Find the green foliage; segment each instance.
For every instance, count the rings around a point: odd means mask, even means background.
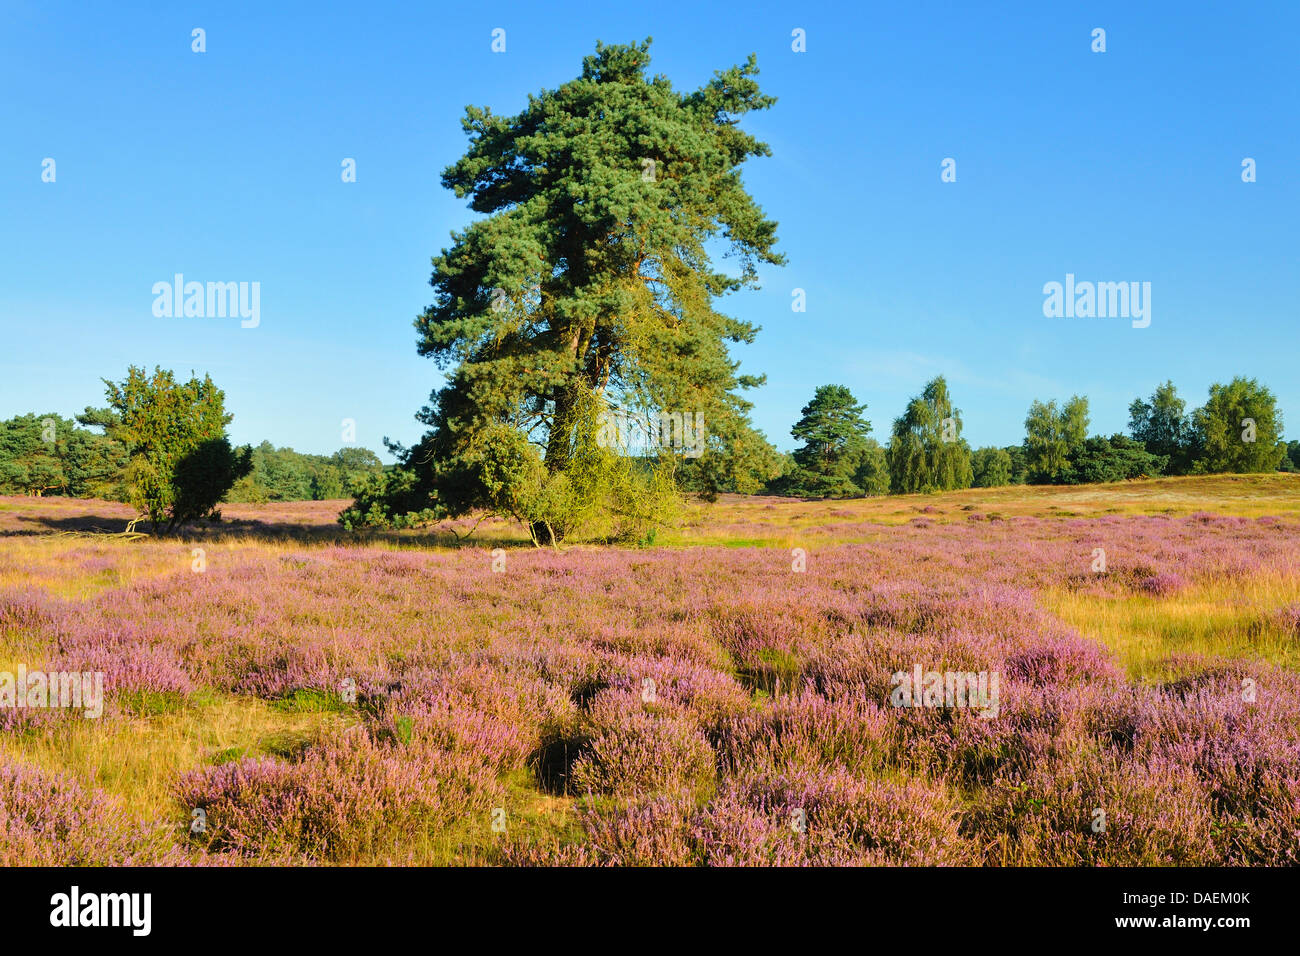
[[[1178,397],[1176,389],[1171,380],[1156,388],[1149,401],[1137,398],[1129,406],[1130,419],[1129,430],[1132,438],[1143,445],[1150,454],[1167,459],[1166,472],[1170,474],[1187,474],[1191,469],[1197,452],[1195,431],[1191,418],[1186,414],[1184,401]]]
[[[769,442],[761,431],[748,427],[736,427],[729,436],[709,431],[704,451],[698,458],[688,458],[678,464],[677,477],[678,486],[684,491],[697,493],[706,500],[715,500],[719,492],[749,495],[758,493],[769,483],[784,473],[787,467],[786,457]]]
[[[406,500],[376,503],[391,515],[429,511],[450,516],[493,505],[488,490],[475,484],[480,469],[473,457],[477,431],[502,441],[501,424],[518,430],[541,447],[548,474],[565,474],[581,418],[593,397],[620,408],[665,410],[702,416],[709,433],[701,457],[680,468],[686,482],[708,495],[721,489],[754,490],[775,470],[777,458],[747,420],[751,405],[737,394],[763,379],[739,374],[727,343],[753,341],[756,327],[715,310],[717,297],[756,284],[758,263],[779,264],[774,225],[744,190],[738,168],[750,157],[769,155],[768,147],[739,128],[740,117],[773,104],[757,87],[755,61],[721,72],[699,90],[678,94],[664,76],[648,76],[649,42],[633,46],[598,46],[576,79],[530,97],[525,110],[511,117],[469,106],[462,125],[471,140],[466,154],[443,172],[442,182],[483,216],[452,236],[452,244],[433,260],[434,301],[416,321],[419,352],[453,371],[418,417],[432,429],[414,449],[402,450],[402,465],[415,473],[393,489]],[[715,270],[711,255],[720,244],[740,263],[738,275]]]
[[[1005,450],[997,447],[983,447],[976,450],[972,456],[973,486],[983,488],[1003,486],[1012,483],[1013,463],[1011,455]]]
[[[215,507],[234,483],[251,469],[251,453],[247,448],[236,454],[225,435],[225,427],[232,417],[224,412],[224,393],[213,384],[210,377],[178,384],[172,372],[156,368],[152,376],[132,365],[123,383],[106,380],[108,409],[87,413],[106,426],[108,437],[124,445],[128,458],[126,473],[128,500],[157,529],[165,523],[168,531],[195,519],[219,519]]]
[[[366,527],[403,529],[424,527],[439,520],[440,514],[428,505],[428,493],[418,488],[415,470],[398,466],[377,474],[364,476],[356,482],[353,492],[353,503],[341,513],[338,520],[348,531],[358,531]]]
[[[337,467],[332,465],[325,465],[319,469],[310,478],[310,496],[312,500],[331,500],[343,498],[346,493],[343,475]]]
[[[117,418],[113,410],[88,408],[73,421],[53,413],[21,415],[0,423],[0,494],[56,495],[128,501],[127,478],[128,452],[125,444],[114,437]],[[252,471],[237,480],[224,501],[245,502],[340,499],[351,496],[363,480],[382,473],[384,465],[372,451],[348,446],[329,456],[301,454],[287,448],[277,449],[265,441],[251,451]],[[220,446],[214,446],[194,461],[217,476],[224,465]],[[184,508],[198,507],[188,501]],[[104,429],[104,435],[91,429]]]
[[[1208,403],[1192,415],[1201,453],[1193,468],[1200,473],[1250,473],[1276,470],[1287,455],[1287,446],[1281,440],[1283,425],[1281,413],[1270,390],[1253,379],[1236,377],[1227,385],[1217,384],[1211,385]],[[1253,435],[1248,423],[1253,421]]]
[[[853,479],[864,465],[871,474],[872,461],[863,461],[870,424],[861,416],[866,406],[858,403],[848,388],[841,385],[825,385],[817,388],[813,398],[802,410],[802,417],[791,430],[792,436],[803,443],[793,454],[794,470],[783,483],[785,493],[802,497],[855,497],[864,491]]]
[[[170,527],[201,519],[216,519],[220,517],[216,507],[239,478],[251,468],[248,449],[236,453],[225,435],[218,438],[205,439],[187,453],[181,455],[175,462],[172,480],[173,491],[170,512]]]
[[[886,449],[873,439],[867,438],[858,456],[857,464],[853,473],[853,482],[865,496],[876,496],[888,494],[890,489],[890,478]]]
[[[1300,441],[1293,441],[1286,443],[1287,453],[1283,459],[1279,466],[1279,470],[1290,472],[1295,472],[1300,471]]]
[[[945,380],[941,375],[928,383],[920,396],[912,399],[903,415],[894,422],[888,449],[888,467],[893,493],[904,493],[945,491],[969,487],[973,480],[970,447],[960,436],[962,425],[961,412],[952,405]]]
[[[656,459],[625,455],[601,440],[600,401],[593,397],[575,410],[575,435],[561,471],[542,470],[545,477],[531,511],[534,542],[554,544],[567,538],[647,544],[656,529],[675,518],[679,501],[673,474],[674,457],[664,451]],[[549,539],[542,538],[543,528]]]
[[[1087,398],[1075,395],[1059,409],[1054,400],[1045,404],[1034,400],[1025,421],[1026,436],[1025,447],[1028,481],[1032,483],[1069,483],[1071,463],[1082,451],[1086,439],[1089,420]]]
[[[1008,455],[1011,461],[1011,467],[1009,484],[1016,485],[1028,483],[1028,457],[1023,444],[1018,444],[1002,448]]]
[[[75,422],[50,413],[43,415],[21,415],[0,423],[0,494],[25,494],[38,496],[53,494],[75,497],[121,498],[124,494],[122,474],[126,461],[126,451],[120,444],[105,436],[77,426]]]
[[[398,467],[362,490],[352,506],[339,519],[349,530],[366,526],[415,527],[470,510],[465,503],[473,501],[473,508],[522,523],[536,545],[556,545],[567,539],[645,544],[652,540],[655,528],[674,519],[680,503],[672,471],[674,460],[667,452],[653,458],[626,455],[602,439],[600,398],[591,396],[580,405],[574,418],[573,444],[565,450],[563,469],[553,472],[546,467],[539,450],[519,429],[504,423],[489,424],[468,435],[454,454],[437,463],[438,488],[462,496],[454,507],[428,507],[415,470]]]
[[[1150,454],[1140,442],[1121,434],[1116,434],[1107,439],[1098,435],[1086,440],[1082,449],[1071,464],[1068,474],[1069,483],[1089,483],[1110,482],[1158,475],[1163,473],[1168,463],[1167,457]]]
[[[376,454],[364,448],[346,447],[329,456],[300,453],[290,448],[275,448],[270,442],[264,441],[252,449],[252,471],[237,483],[227,499],[233,502],[251,502],[340,499],[355,496],[363,479],[368,481],[383,472],[384,466]]]

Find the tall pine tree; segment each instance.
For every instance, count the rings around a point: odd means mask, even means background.
[[[791,493],[802,496],[833,497],[855,496],[864,492],[854,481],[867,447],[867,437],[872,425],[861,416],[867,406],[858,403],[848,388],[841,385],[825,385],[817,388],[811,401],[802,409],[801,418],[791,430],[792,436],[803,443],[793,454],[796,467],[790,481]]]
[[[692,415],[705,426],[704,456],[722,457],[755,443],[746,401],[737,393],[763,379],[740,374],[727,343],[752,341],[756,327],[716,310],[718,297],[757,283],[757,266],[784,262],[775,249],[775,227],[745,190],[739,169],[748,158],[769,155],[769,148],[739,127],[740,118],[775,102],[758,90],[756,59],[718,73],[700,89],[681,94],[661,75],[649,76],[649,40],[639,45],[599,45],[576,79],[536,95],[513,117],[470,106],[462,124],[471,141],[467,153],[443,173],[442,183],[484,217],[452,235],[452,244],[433,260],[434,301],[416,321],[419,350],[451,373],[418,417],[432,428],[419,445],[403,453],[409,474],[393,507],[456,514],[489,503],[480,461],[484,436],[509,444],[501,427],[515,429],[535,445],[551,475],[565,470],[584,438],[591,409],[625,411],[641,416]],[[712,255],[720,243],[734,255],[740,269],[730,275],[714,267]]]

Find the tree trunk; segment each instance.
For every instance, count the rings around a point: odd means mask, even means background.
[[[566,387],[556,395],[552,420],[545,456],[545,464],[550,474],[554,474],[561,470],[568,462],[571,450],[570,446],[573,424],[574,401],[570,388]]]

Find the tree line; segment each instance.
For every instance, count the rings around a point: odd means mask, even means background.
[[[20,415],[0,422],[0,494],[89,498],[129,502],[140,486],[150,487],[158,501],[174,501],[176,493],[161,491],[175,479],[175,469],[207,440],[219,443],[209,453],[217,472],[232,476],[216,500],[243,502],[349,499],[366,480],[384,470],[376,453],[361,447],[343,447],[331,455],[306,454],[267,443],[231,450],[227,462],[225,428],[231,417],[224,412],[224,393],[207,378],[180,382],[170,371],[131,369],[123,383],[106,382],[108,404],[68,419],[56,413]]]
[[[1018,484],[1083,484],[1168,475],[1300,471],[1300,442],[1282,440],[1283,421],[1272,392],[1254,379],[1237,377],[1227,384],[1211,384],[1206,404],[1189,412],[1171,381],[1159,386],[1149,398],[1136,398],[1129,407],[1128,434],[1091,435],[1088,398],[1076,395],[1063,402],[1034,400],[1026,414],[1024,440],[1016,446],[972,448],[962,436],[962,414],[953,404],[945,378],[934,378],[894,422],[885,447],[869,436],[873,426],[863,415],[865,408],[844,385],[819,386],[790,434],[802,444],[786,459],[781,474],[765,486],[768,493],[801,497],[855,497],[894,493],[928,492]]]

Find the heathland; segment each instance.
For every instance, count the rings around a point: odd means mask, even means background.
[[[345,532],[334,519],[346,502],[227,505],[223,524],[171,538],[117,536],[133,510],[98,500],[0,497],[0,672],[102,672],[106,697],[100,718],[54,707],[0,707],[0,863],[15,863],[992,864],[1277,864],[1297,862],[1300,812],[1300,477],[1276,474],[1165,479],[1090,486],[1009,487],[838,501],[732,497],[692,504],[653,547],[532,547],[516,524],[465,519],[419,531]],[[916,670],[997,675],[997,716],[958,706],[893,706],[893,675]]]

